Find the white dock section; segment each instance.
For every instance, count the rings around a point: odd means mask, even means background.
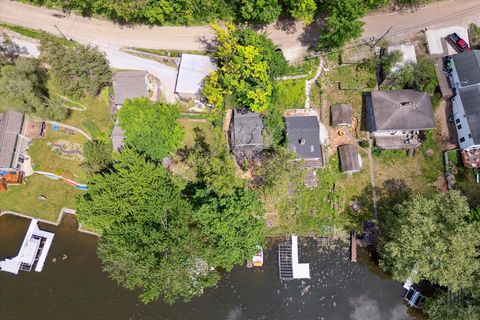
[[[49,232],[43,231],[38,228],[38,220],[32,219],[24,239],[21,247],[17,256],[13,258],[0,261],[0,271],[10,272],[16,274],[21,270],[26,271],[30,271],[36,262],[35,271],[37,272],[41,272],[53,240],[54,234]]]
[[[287,243],[279,244],[278,248],[278,252],[279,274],[281,280],[304,279],[310,278],[310,269],[308,263],[299,263],[298,252],[298,236],[291,236],[291,243]]]
[[[296,236],[292,236],[292,263],[293,279],[301,279],[310,278],[310,272],[309,263],[299,263],[298,260],[298,237]]]

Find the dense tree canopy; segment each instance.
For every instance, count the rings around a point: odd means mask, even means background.
[[[179,148],[183,139],[184,131],[181,125],[176,122],[180,114],[178,106],[164,103],[155,103],[146,98],[127,100],[123,105],[119,113],[119,122],[121,127],[125,130],[126,142],[138,151],[145,154],[151,158],[157,160],[161,160],[165,157],[171,154]]]
[[[76,98],[81,98],[90,95],[97,95],[102,88],[110,84],[112,75],[108,62],[104,54],[100,52],[94,47],[75,44],[69,46],[65,46],[53,40],[49,36],[45,34],[40,41],[40,47],[41,59],[51,66],[50,73],[53,79],[66,95]]]
[[[480,268],[477,251],[480,245],[479,223],[467,223],[470,212],[466,199],[457,192],[452,192],[447,194],[437,194],[430,198],[419,196],[396,206],[393,211],[383,213],[389,220],[382,229],[382,244],[380,249],[381,257],[380,265],[386,270],[390,271],[397,280],[404,281],[409,276],[412,270],[416,269],[417,273],[414,277],[414,282],[424,279],[436,284],[447,287],[454,292],[471,287],[474,282],[475,274]]]
[[[322,47],[340,47],[352,39],[359,37],[362,32],[363,22],[359,20],[365,13],[367,8],[364,0],[323,0],[324,9],[328,14],[325,25],[321,32],[320,45]]]
[[[168,172],[161,167],[147,161],[130,150],[125,150],[114,165],[114,172],[94,176],[90,183],[88,193],[78,202],[78,213],[80,221],[98,229],[102,235],[99,243],[98,252],[104,268],[114,280],[128,289],[143,288],[142,301],[147,302],[163,296],[166,301],[172,301],[179,297],[187,299],[200,294],[205,286],[214,284],[218,278],[217,272],[211,272],[207,264],[197,254],[199,244],[188,229],[192,206],[181,196],[181,191]]]
[[[112,156],[112,146],[102,141],[96,140],[86,142],[83,148],[83,152],[85,159],[84,163],[81,165],[88,174],[93,174],[102,171],[111,166],[113,161]]]
[[[436,74],[434,61],[428,58],[423,57],[418,59],[417,63],[409,62],[403,66],[400,70],[391,75],[394,83],[390,86],[394,89],[411,89],[428,92],[431,96],[434,94],[439,84]]]
[[[265,37],[250,30],[236,29],[232,24],[228,24],[226,30],[214,24],[213,27],[217,33],[217,50],[215,55],[218,59],[219,70],[215,71],[206,79],[203,92],[208,101],[218,107],[223,104],[225,96],[230,96],[234,107],[246,107],[256,112],[260,112],[269,108],[273,91],[273,77],[285,72],[287,65],[281,53],[277,52],[272,42]]]
[[[240,0],[241,3],[240,8],[241,14],[243,19],[254,23],[267,24],[272,22],[276,20],[280,14],[282,10],[278,0]]]
[[[13,55],[9,59],[2,60],[6,63],[2,66],[0,64],[0,110],[13,109],[49,119],[62,120],[66,118],[68,114],[68,110],[51,102],[48,98],[48,91],[46,87],[46,71],[40,67],[39,60],[22,57],[16,57]]]
[[[214,180],[200,179],[190,182],[185,189],[174,176],[161,166],[148,160],[130,149],[125,149],[119,155],[110,171],[94,175],[89,184],[89,190],[78,202],[78,215],[80,221],[97,230],[101,233],[98,250],[105,271],[122,286],[132,290],[138,288],[143,290],[140,297],[143,302],[148,302],[161,297],[170,303],[179,298],[186,300],[202,294],[204,288],[214,285],[219,279],[221,274],[214,269],[218,267],[230,270],[234,265],[242,263],[255,254],[257,245],[262,245],[264,237],[263,207],[255,191],[246,190],[242,185],[234,186],[228,194],[219,193],[207,183]]]

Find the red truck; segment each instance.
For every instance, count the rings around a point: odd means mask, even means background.
[[[466,41],[460,37],[457,33],[452,33],[445,38],[456,51],[461,53],[462,52],[471,50],[471,49]]]

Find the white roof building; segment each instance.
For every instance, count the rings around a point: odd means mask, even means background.
[[[402,57],[400,61],[393,66],[391,70],[393,72],[395,72],[402,68],[406,63],[411,62],[416,63],[417,61],[416,56],[415,49],[414,45],[410,44],[404,44],[400,45],[394,46],[389,46],[387,49],[387,53],[391,53],[395,51],[399,51],[402,53]]]
[[[201,92],[202,85],[204,78],[217,69],[216,63],[214,59],[208,56],[189,54],[182,54],[176,85],[175,91],[183,100],[189,100],[198,96]]]

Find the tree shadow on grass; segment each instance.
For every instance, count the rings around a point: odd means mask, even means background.
[[[379,186],[376,187],[377,199],[377,207],[379,215],[379,224],[380,230],[388,232],[388,228],[392,226],[392,218],[394,218],[392,214],[392,209],[398,204],[402,203],[407,200],[412,196],[412,189],[401,179],[390,179],[385,181]],[[370,185],[364,189],[360,195],[352,199],[352,203],[357,203],[359,206],[359,210],[354,210],[351,205],[346,210],[351,222],[351,228],[358,231],[362,231],[362,225],[363,221],[373,219],[374,215],[373,212],[372,189]]]

